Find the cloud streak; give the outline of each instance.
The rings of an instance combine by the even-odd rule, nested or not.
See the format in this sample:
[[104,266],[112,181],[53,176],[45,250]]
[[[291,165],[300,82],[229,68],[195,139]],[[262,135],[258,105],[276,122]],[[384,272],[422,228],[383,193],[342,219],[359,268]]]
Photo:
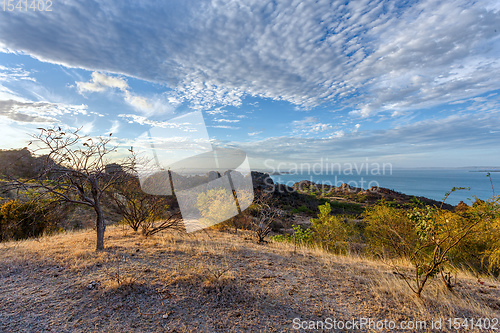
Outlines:
[[[475,151],[479,150],[490,151],[490,154],[499,153],[498,146],[500,139],[500,119],[496,113],[490,113],[480,116],[470,114],[460,115],[454,115],[441,119],[430,119],[400,126],[392,129],[372,131],[355,131],[335,137],[322,139],[303,137],[274,137],[255,142],[234,143],[240,148],[246,151],[259,167],[261,162],[267,159],[288,162],[313,162],[323,158],[350,162],[367,158],[383,158],[389,161],[399,160],[401,156],[416,156],[429,155],[434,152],[453,151]],[[449,166],[453,165],[453,161],[438,161],[442,164]]]
[[40,102],[9,100],[0,100],[0,116],[2,116],[15,121],[25,123],[57,123],[58,121],[56,117],[66,114],[87,114],[87,105],[70,105],[58,103]]

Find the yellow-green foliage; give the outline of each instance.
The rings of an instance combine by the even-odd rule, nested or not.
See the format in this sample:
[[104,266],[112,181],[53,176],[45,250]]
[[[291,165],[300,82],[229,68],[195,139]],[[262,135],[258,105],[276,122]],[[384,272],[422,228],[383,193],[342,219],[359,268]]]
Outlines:
[[496,272],[500,263],[500,208],[498,198],[486,201],[479,200],[471,207],[461,209],[454,212],[429,206],[421,207],[416,207],[410,210],[394,208],[382,203],[366,210],[363,217],[366,224],[366,235],[370,246],[377,254],[382,254],[386,257],[406,257],[416,264],[424,266],[434,259],[436,249],[438,254],[446,251],[445,266],[463,267],[478,270],[489,269]]
[[410,255],[408,248],[413,248],[417,241],[415,224],[410,220],[405,211],[389,206],[384,203],[381,203],[366,210],[363,215],[366,226],[365,232],[368,244],[377,254],[391,257],[406,256]]
[[335,216],[331,215],[331,208],[330,203],[326,202],[325,204],[318,207],[320,211],[317,217],[310,219],[311,223],[311,228],[313,231],[313,241],[320,244],[327,249],[339,253],[344,253],[351,250],[353,243],[359,240],[359,232],[352,223],[348,222],[347,218],[340,216]]
[[454,255],[461,260],[464,265],[476,269],[486,269],[498,273],[500,266],[500,197],[493,197],[492,199],[484,201],[479,199],[471,206],[460,213],[467,219],[473,219],[481,221],[476,232],[462,242]]
[[199,194],[197,200],[196,204],[201,216],[200,223],[205,224],[208,226],[227,220],[237,213],[237,211],[233,194],[229,191],[223,188],[215,188]]
[[50,215],[50,211],[48,208],[44,208],[40,203],[28,202],[22,202],[18,200],[10,200],[3,203],[0,207],[0,240],[18,239],[22,239],[39,235],[46,231],[50,231],[54,229],[56,224]]

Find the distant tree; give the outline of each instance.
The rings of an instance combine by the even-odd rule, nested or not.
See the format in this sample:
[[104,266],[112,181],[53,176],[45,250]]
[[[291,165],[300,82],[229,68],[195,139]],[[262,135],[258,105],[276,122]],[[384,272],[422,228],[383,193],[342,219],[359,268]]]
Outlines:
[[86,137],[79,134],[79,130],[71,131],[64,131],[60,127],[46,129],[40,128],[40,134],[34,135],[34,140],[29,144],[35,147],[31,150],[32,154],[43,154],[44,162],[37,176],[30,180],[17,180],[16,184],[26,189],[35,190],[38,194],[37,198],[41,199],[47,196],[56,201],[88,206],[94,210],[96,218],[95,222],[96,236],[96,251],[104,250],[105,219],[102,206],[103,194],[113,185],[117,183],[127,175],[126,171],[134,169],[135,156],[130,148],[131,157],[121,164],[122,170],[118,172],[106,173],[107,156],[115,151],[115,147],[111,147],[110,137],[105,138],[101,137],[95,138]]
[[265,242],[265,237],[272,231],[271,225],[276,219],[282,215],[281,210],[277,206],[277,200],[273,196],[273,192],[261,191],[255,194],[257,194],[253,204],[257,211],[257,215],[253,222],[253,229],[257,236],[257,242],[261,243]]

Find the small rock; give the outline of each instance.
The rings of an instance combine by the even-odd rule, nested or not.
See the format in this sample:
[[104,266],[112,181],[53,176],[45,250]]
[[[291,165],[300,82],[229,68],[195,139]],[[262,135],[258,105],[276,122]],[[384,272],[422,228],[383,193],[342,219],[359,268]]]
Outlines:
[[94,290],[99,288],[100,284],[100,282],[96,281],[92,281],[87,285],[87,289],[90,290]]

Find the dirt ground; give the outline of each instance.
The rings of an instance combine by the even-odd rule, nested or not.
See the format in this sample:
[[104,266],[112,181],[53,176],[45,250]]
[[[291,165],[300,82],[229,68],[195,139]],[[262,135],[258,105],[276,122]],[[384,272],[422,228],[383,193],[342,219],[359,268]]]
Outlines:
[[[106,231],[106,251],[95,253],[95,231],[89,230],[44,237],[39,239],[0,244],[0,332],[269,332],[312,331],[328,322],[353,320],[392,321],[398,326],[403,321],[425,321],[427,326],[412,331],[430,331],[431,322],[441,320],[443,331],[456,331],[447,327],[447,319],[459,318],[500,318],[500,285],[499,280],[480,278],[463,273],[457,275],[458,283],[453,293],[442,287],[439,280],[432,281],[421,299],[414,297],[404,282],[383,263],[355,257],[333,255],[317,249],[299,248],[295,252],[293,244],[273,243],[257,245],[249,232],[233,234],[210,230],[193,234],[167,233],[146,238],[121,227],[109,227]],[[352,330],[364,332],[404,331],[399,328],[365,327]],[[336,326],[330,330],[328,325],[323,327],[325,331],[347,331]]]

